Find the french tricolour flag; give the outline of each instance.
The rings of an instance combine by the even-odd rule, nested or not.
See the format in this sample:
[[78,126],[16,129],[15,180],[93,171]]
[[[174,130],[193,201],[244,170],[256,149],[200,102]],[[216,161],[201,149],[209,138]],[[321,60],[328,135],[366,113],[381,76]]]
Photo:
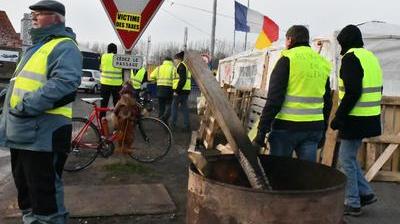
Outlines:
[[256,43],[256,49],[263,49],[271,45],[275,41],[279,38],[279,27],[274,21],[258,12],[250,9],[243,5],[235,1],[235,30],[240,31],[254,33],[259,33]]

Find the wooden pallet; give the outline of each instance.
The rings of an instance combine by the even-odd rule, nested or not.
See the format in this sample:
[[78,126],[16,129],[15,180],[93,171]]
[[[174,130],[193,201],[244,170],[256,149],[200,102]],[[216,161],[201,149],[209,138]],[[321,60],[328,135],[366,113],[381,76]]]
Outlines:
[[383,132],[381,136],[376,137],[363,140],[364,144],[363,144],[359,158],[363,166],[367,172],[365,176],[368,181],[374,180],[387,181],[393,181],[400,182],[400,153],[399,149],[400,143],[400,97],[383,97],[382,102],[382,113],[381,115],[382,119]]

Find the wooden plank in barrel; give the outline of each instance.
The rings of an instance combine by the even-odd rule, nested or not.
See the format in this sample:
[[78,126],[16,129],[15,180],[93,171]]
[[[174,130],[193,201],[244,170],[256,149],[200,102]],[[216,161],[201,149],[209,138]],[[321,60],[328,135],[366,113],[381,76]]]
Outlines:
[[244,171],[252,187],[258,189],[267,189],[269,184],[255,150],[252,145],[242,124],[225,94],[207,66],[201,58],[199,54],[192,52],[188,52],[186,55],[186,62],[199,88],[206,98],[206,99],[211,110],[223,132],[231,148],[234,152]]

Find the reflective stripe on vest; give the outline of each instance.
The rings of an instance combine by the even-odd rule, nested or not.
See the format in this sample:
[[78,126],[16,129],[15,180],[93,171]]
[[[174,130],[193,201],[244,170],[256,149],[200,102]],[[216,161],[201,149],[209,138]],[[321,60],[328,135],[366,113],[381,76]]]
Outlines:
[[[42,46],[34,53],[21,70],[16,76],[15,81],[10,100],[10,107],[14,108],[21,102],[23,98],[26,93],[35,92],[45,85],[47,81],[47,74],[48,70],[47,65],[48,57],[56,46],[63,41],[71,41],[74,43],[71,38],[58,38],[49,41]],[[64,106],[45,111],[45,113],[52,114],[61,115],[70,118],[72,117],[72,103],[71,103]]]
[[101,60],[101,72],[100,83],[105,85],[118,86],[122,85],[123,81],[122,76],[122,70],[121,68],[117,68],[113,66],[113,58],[114,54],[112,53],[107,53],[102,55]]
[[[360,98],[354,107],[350,112],[349,115],[356,116],[375,116],[381,114],[382,82],[382,71],[380,66],[379,61],[373,53],[363,48],[351,48],[345,54],[353,52],[354,54],[359,60],[363,70],[362,93]],[[344,85],[343,80],[339,78],[339,96],[340,100],[344,98],[345,93],[345,89]]]
[[323,96],[325,93],[325,86],[331,70],[331,64],[324,58],[307,46],[302,46],[282,51],[282,55],[290,59],[290,67],[288,85],[284,102],[280,111],[276,117],[278,119],[299,122],[314,121],[320,121],[324,119],[323,114],[323,109],[324,103]]
[[133,71],[134,70],[131,70],[131,74],[130,79],[132,83],[133,88],[137,90],[139,90],[141,87],[146,70],[145,68],[141,68],[137,73],[136,76]]
[[165,60],[162,65],[159,66],[151,73],[150,78],[151,80],[155,80],[157,82],[157,86],[163,86],[172,87],[172,82],[175,68],[173,63],[174,62]]
[[176,67],[174,74],[173,85],[173,89],[176,90],[178,86],[179,80],[179,74],[177,73],[177,69],[180,65],[181,64],[183,64],[186,70],[186,75],[187,75],[185,84],[182,89],[183,90],[191,90],[191,73],[187,66],[184,62],[182,62]]

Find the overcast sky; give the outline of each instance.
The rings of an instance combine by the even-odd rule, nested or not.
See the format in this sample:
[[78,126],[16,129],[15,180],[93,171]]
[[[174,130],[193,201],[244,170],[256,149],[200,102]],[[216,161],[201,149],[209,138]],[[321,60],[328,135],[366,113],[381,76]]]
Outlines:
[[[312,36],[328,34],[350,23],[357,24],[367,21],[376,20],[400,24],[400,0],[382,0],[378,1],[372,0],[305,0],[301,1],[291,0],[250,0],[250,7],[269,17],[279,25],[283,34],[292,24],[308,24]],[[210,39],[212,14],[211,13],[213,0],[165,0],[161,8],[141,38],[146,39],[150,35],[153,43],[170,40],[183,42],[183,34],[185,25],[189,30],[189,40]],[[115,33],[99,0],[60,0],[66,7],[66,15],[67,25],[73,28],[77,35],[78,41],[119,42]],[[220,40],[233,41],[234,18],[234,0],[218,0],[218,10],[216,38]],[[20,33],[20,21],[24,12],[29,12],[28,6],[38,1],[36,0],[0,0],[0,10],[6,11],[15,29]],[[244,40],[244,35],[237,32],[237,40]],[[257,33],[249,36],[249,41],[255,40]],[[248,0],[236,0],[246,5]]]

